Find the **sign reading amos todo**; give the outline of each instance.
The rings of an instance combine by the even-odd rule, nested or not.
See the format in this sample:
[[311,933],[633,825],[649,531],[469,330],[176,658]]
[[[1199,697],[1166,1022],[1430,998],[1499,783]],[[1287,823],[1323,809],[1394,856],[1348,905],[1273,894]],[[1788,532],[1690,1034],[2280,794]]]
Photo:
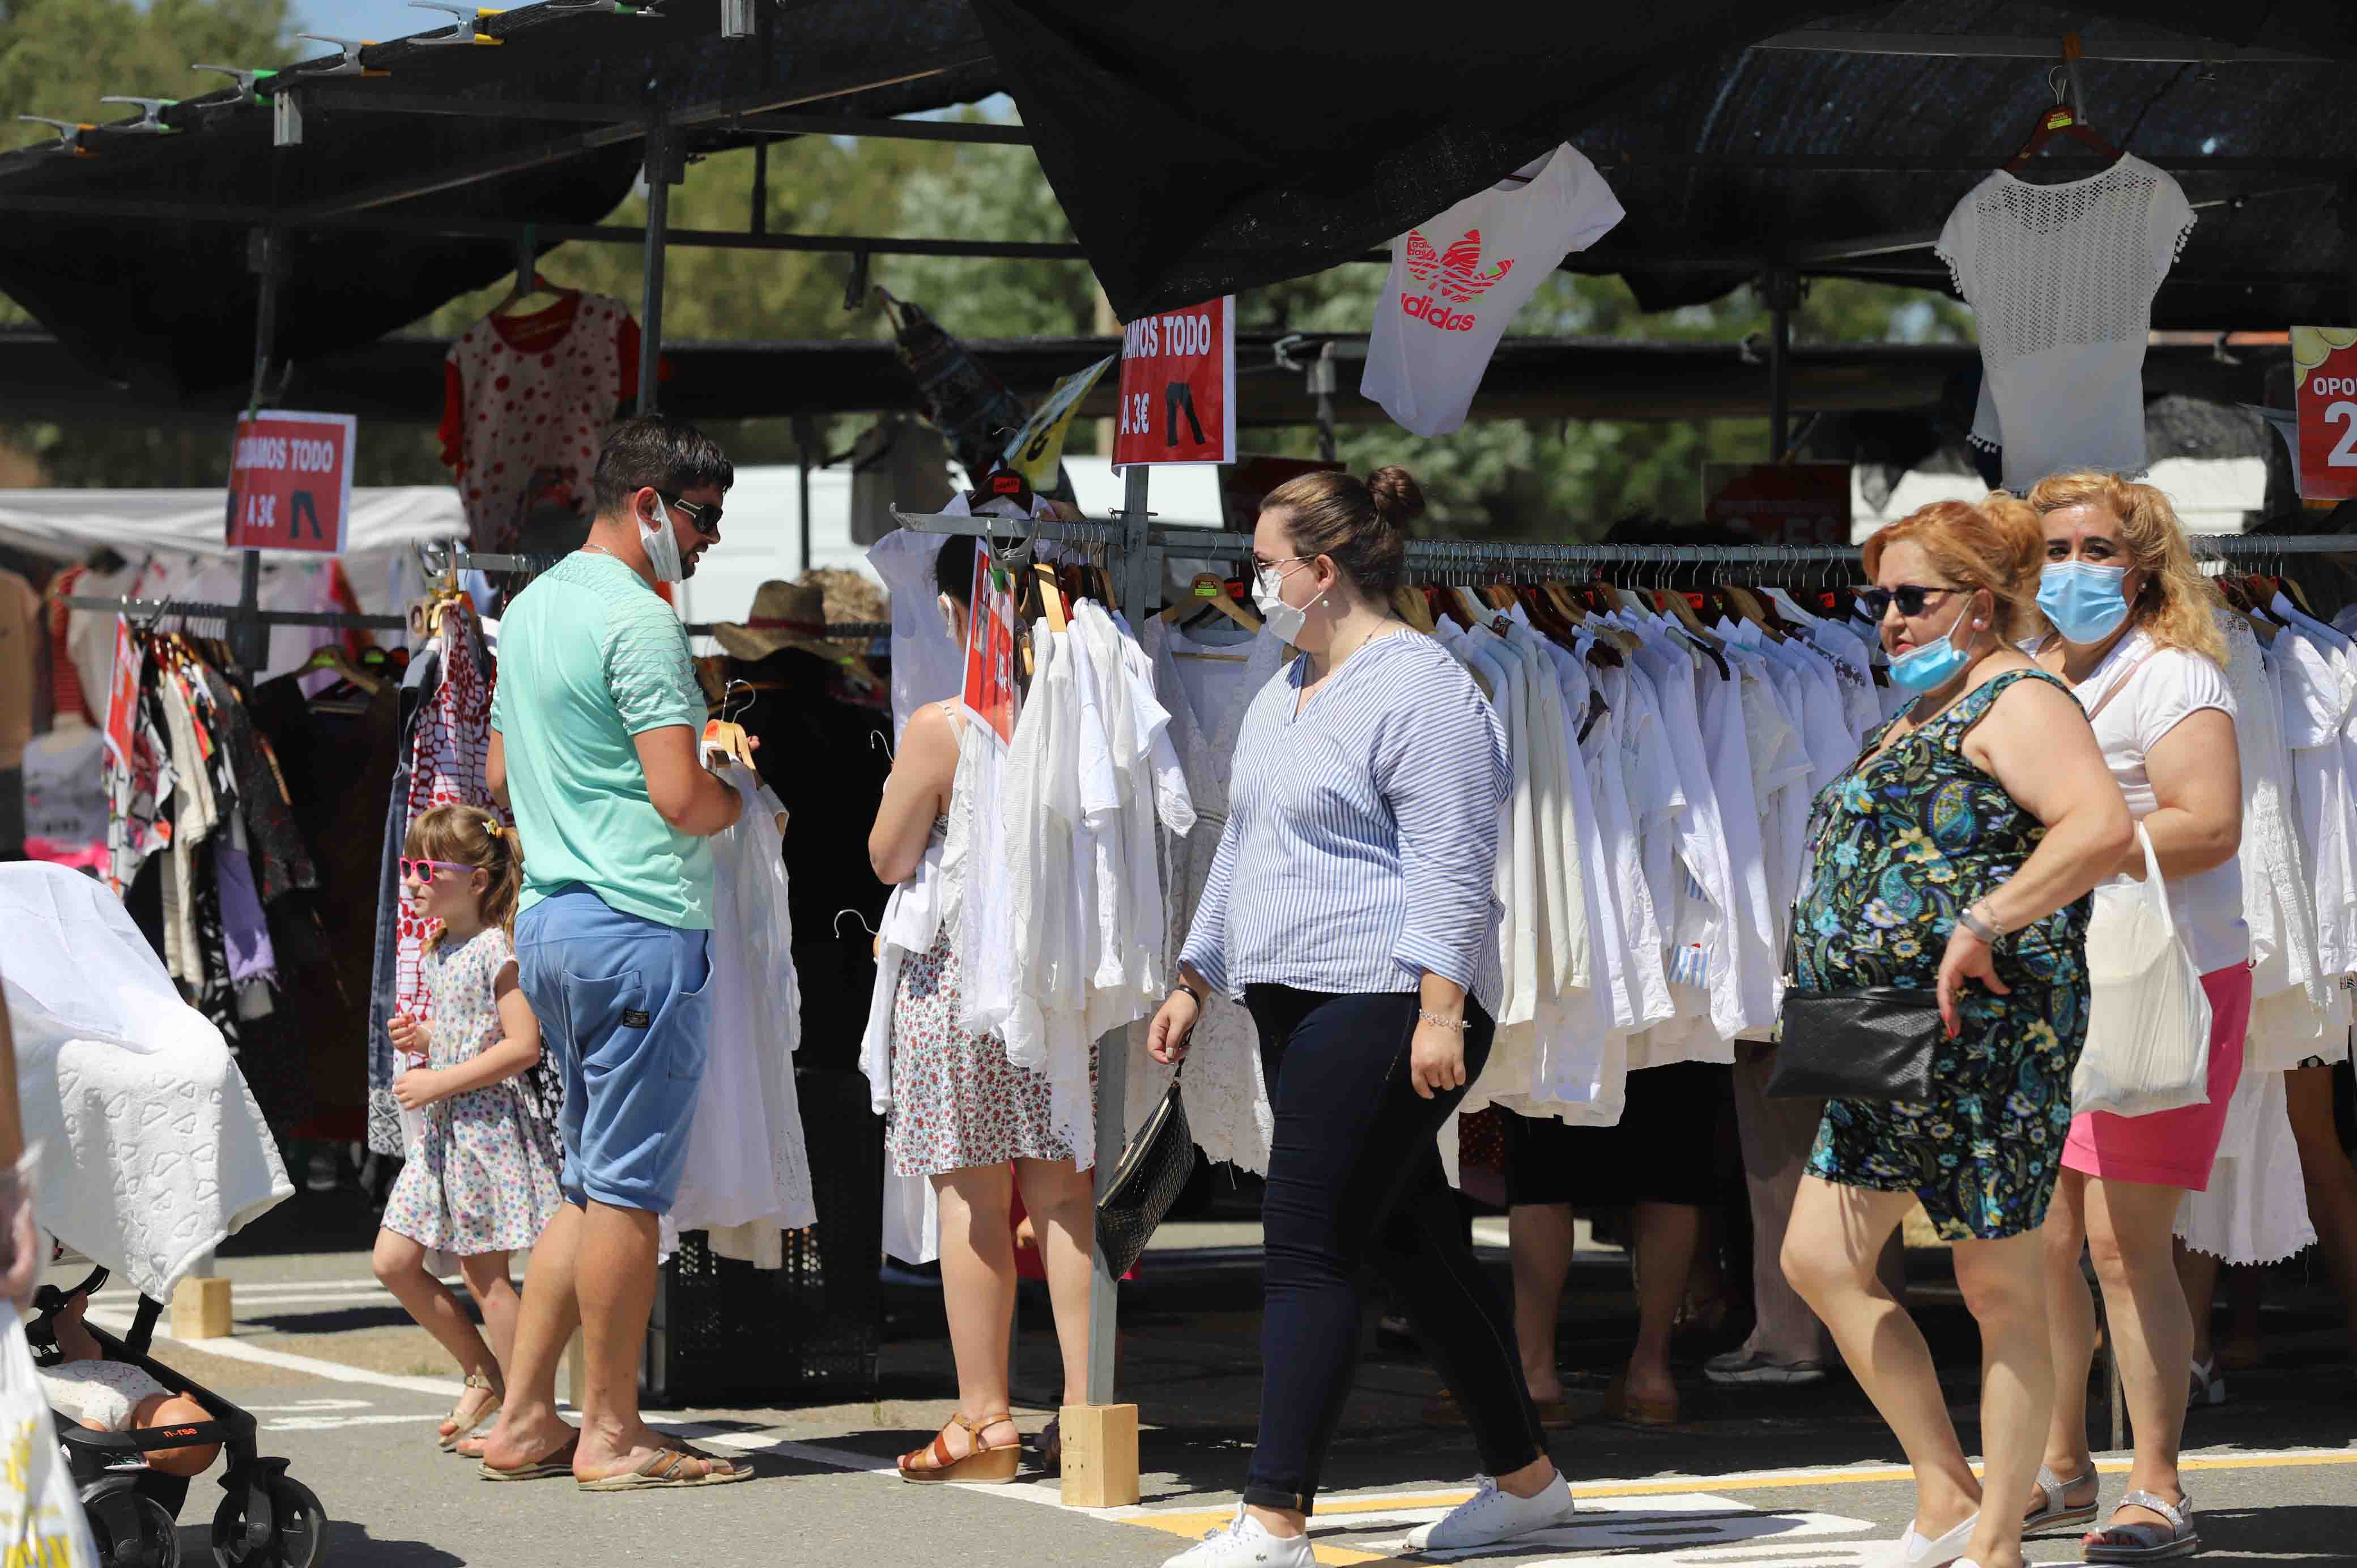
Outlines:
[[262,410],[237,422],[227,494],[225,542],[231,548],[341,553],[351,500],[351,475],[357,423],[352,415]]

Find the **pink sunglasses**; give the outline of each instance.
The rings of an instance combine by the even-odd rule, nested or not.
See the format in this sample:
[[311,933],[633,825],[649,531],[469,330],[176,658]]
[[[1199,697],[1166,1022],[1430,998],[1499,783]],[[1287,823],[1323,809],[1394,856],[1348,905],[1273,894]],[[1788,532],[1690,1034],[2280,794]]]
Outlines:
[[457,874],[467,875],[481,868],[469,865],[402,857],[399,861],[400,873],[404,880],[414,879],[428,885],[435,881],[438,871],[447,871]]

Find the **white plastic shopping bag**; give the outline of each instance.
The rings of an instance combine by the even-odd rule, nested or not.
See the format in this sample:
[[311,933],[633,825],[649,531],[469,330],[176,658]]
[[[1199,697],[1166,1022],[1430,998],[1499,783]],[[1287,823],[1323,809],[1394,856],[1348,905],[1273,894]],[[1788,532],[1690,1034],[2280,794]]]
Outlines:
[[2097,1110],[2135,1117],[2207,1102],[2208,1053],[2212,1014],[2199,972],[2176,929],[2156,853],[2141,823],[2135,829],[2147,862],[2143,882],[2123,877],[2096,887],[2086,944],[2092,994],[2086,1041],[2073,1078],[2073,1114]]
[[0,1304],[6,1324],[0,1330],[0,1561],[39,1568],[98,1568],[96,1554],[20,1319],[12,1306]]

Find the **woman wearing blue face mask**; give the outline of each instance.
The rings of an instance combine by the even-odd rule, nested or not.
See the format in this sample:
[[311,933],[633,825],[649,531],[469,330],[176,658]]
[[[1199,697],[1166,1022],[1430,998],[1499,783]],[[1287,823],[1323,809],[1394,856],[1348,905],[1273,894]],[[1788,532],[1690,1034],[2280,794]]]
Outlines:
[[[2078,703],[2011,644],[2029,621],[2042,542],[2029,509],[2002,495],[1981,506],[1939,502],[1878,532],[1862,553],[1893,681],[1916,697],[1816,799],[1810,825],[1811,867],[1794,922],[1795,984],[1810,991],[1889,986],[1937,992],[1949,1042],[1935,1062],[1936,1098],[1925,1103],[1831,1101],[1783,1243],[1786,1276],[1833,1333],[1846,1362],[1907,1450],[1919,1496],[1895,1568],[2016,1568],[2022,1561],[2019,1498],[2033,1485],[2053,1393],[2040,1228],[2055,1188],[2090,995],[2083,955],[2089,890],[2118,863],[2132,832],[2126,809]],[[1918,1201],[1953,1250],[1957,1278],[1983,1334],[1982,1479],[1966,1464],[1923,1338],[1875,1273],[1882,1245]]]
[[1165,1568],[1309,1568],[1315,1562],[1306,1526],[1353,1372],[1361,1319],[1359,1266],[1372,1263],[1401,1300],[1465,1414],[1491,1484],[1449,1515],[1411,1535],[1416,1550],[1479,1548],[1565,1522],[1573,1512],[1570,1490],[1547,1456],[1504,1300],[1477,1266],[1437,1154],[1437,1134],[1488,1058],[1501,980],[1494,883],[1501,804],[1512,781],[1502,730],[1479,687],[1450,654],[1391,612],[1405,557],[1405,526],[1423,506],[1415,479],[1394,467],[1361,479],[1338,472],[1301,475],[1267,496],[1253,535],[1257,598],[1268,630],[1300,651],[1251,702],[1233,750],[1230,817],[1182,952],[1181,978],[1152,1023],[1148,1048],[1158,1061],[1178,1060],[1210,988],[1240,993],[1255,1021],[1275,1121],[1265,1202],[1264,1383],[1258,1439],[1235,1520]]
[[[2038,603],[2051,630],[2028,644],[2040,667],[2067,680],[2089,713],[2107,766],[2154,846],[2176,924],[2202,978],[2212,1012],[2207,1103],[2135,1118],[2090,1112],[2072,1123],[2061,1188],[2045,1224],[2058,1392],[2040,1486],[2027,1495],[2033,1528],[2086,1523],[2099,1513],[2099,1489],[2087,1434],[2086,1387],[2096,1327],[2079,1260],[2091,1245],[2136,1440],[2125,1498],[2107,1525],[2083,1538],[2086,1561],[2125,1563],[2185,1553],[2199,1544],[2177,1468],[2193,1346],[2192,1319],[2176,1271],[2173,1227],[2184,1192],[2206,1187],[2242,1066],[2253,986],[2239,865],[2243,797],[2233,699],[2223,672],[2219,596],[2200,572],[2165,494],[2111,474],[2082,472],[2047,478],[2027,498],[2042,521],[2046,556]],[[2142,879],[2146,870],[2141,846],[2132,846],[2110,872]]]

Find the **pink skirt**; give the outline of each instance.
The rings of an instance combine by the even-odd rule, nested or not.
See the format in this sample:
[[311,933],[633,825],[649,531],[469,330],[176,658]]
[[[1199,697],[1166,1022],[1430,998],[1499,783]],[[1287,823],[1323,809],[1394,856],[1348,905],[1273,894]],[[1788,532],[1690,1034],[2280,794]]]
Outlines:
[[2231,1100],[2242,1073],[2252,993],[2252,972],[2245,962],[2211,972],[2201,978],[2213,1014],[2208,1060],[2208,1103],[2128,1118],[2106,1112],[2084,1112],[2072,1120],[2062,1157],[2063,1167],[2106,1180],[2177,1187],[2194,1191],[2206,1190]]

